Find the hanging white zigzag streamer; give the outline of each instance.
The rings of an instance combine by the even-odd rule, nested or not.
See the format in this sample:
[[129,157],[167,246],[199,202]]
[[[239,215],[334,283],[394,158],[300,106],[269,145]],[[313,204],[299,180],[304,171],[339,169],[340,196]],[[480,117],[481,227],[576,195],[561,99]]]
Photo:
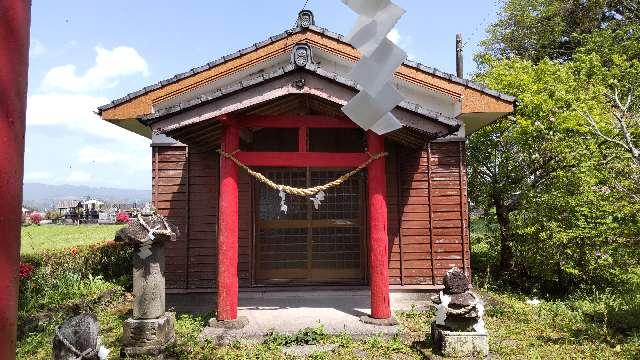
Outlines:
[[380,135],[399,129],[403,125],[389,112],[403,101],[403,97],[391,83],[395,70],[403,63],[407,56],[406,52],[387,39],[387,35],[406,11],[394,4],[389,0],[341,0],[347,6],[360,15],[351,33],[344,39],[361,52],[362,58],[353,68],[348,76],[359,84],[364,89],[341,109],[349,118],[365,130],[371,130]]

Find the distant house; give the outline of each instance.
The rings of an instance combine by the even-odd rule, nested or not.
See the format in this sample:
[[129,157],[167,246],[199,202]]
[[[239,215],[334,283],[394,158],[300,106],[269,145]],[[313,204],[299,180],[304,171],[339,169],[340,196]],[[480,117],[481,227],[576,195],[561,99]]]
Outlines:
[[95,199],[89,199],[82,201],[83,211],[83,218],[85,222],[90,223],[95,223],[99,222],[100,213],[105,203]]
[[30,210],[24,207],[22,207],[22,222],[24,223],[34,211],[32,210]]
[[115,210],[116,213],[121,211],[125,212],[130,216],[138,212],[139,211],[138,204],[136,203],[117,203],[112,205],[112,209]]
[[81,213],[82,213],[83,205],[81,200],[71,199],[66,199],[59,202],[56,207],[59,211],[59,213],[64,220],[78,221]]

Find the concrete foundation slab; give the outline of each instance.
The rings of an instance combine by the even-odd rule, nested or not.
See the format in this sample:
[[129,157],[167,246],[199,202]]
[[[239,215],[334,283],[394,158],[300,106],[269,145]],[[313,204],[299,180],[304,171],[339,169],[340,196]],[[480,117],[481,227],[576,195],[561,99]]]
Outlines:
[[[359,318],[370,314],[369,294],[368,290],[348,290],[294,291],[259,292],[241,294],[238,315],[248,319],[248,323],[243,329],[224,329],[213,327],[207,327],[200,336],[211,339],[218,343],[226,343],[238,340],[253,342],[261,341],[265,335],[274,332],[292,334],[309,327],[316,327],[322,325],[327,332],[337,334],[345,332],[357,337],[365,337],[375,335],[392,336],[400,330],[399,326],[385,326],[363,323]],[[392,307],[396,310],[408,310],[412,308],[426,308],[430,307],[429,294],[423,294],[408,296],[392,296]]]

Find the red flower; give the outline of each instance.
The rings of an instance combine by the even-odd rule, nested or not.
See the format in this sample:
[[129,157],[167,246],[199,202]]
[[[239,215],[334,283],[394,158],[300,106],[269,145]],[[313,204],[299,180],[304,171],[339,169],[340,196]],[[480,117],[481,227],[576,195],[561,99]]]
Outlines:
[[115,246],[116,244],[117,243],[113,240],[107,240],[106,243],[107,246]]
[[21,261],[19,268],[19,275],[20,279],[24,279],[29,277],[32,273],[34,269],[33,265],[29,263],[22,263]]
[[42,214],[37,212],[34,212],[29,216],[30,222],[34,224],[39,225],[43,218]]
[[116,221],[119,223],[127,223],[129,220],[129,216],[126,212],[122,211],[121,211],[117,213],[116,217]]
[[70,251],[73,256],[77,256],[79,252],[79,250],[75,247],[74,247],[70,249]]

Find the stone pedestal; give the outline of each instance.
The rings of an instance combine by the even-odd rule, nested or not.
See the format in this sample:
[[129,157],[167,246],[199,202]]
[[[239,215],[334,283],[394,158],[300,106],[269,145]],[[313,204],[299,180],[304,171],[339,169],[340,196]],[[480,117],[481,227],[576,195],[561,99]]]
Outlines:
[[446,357],[458,357],[481,356],[487,356],[489,353],[488,335],[486,333],[470,332],[456,332],[448,331],[442,328],[434,322],[431,326],[431,335],[434,346],[434,350]]
[[175,315],[172,313],[166,313],[162,316],[155,319],[127,319],[124,324],[123,343],[123,347],[121,353],[121,357],[131,358],[140,357],[159,359],[164,359],[164,349],[175,341]]

